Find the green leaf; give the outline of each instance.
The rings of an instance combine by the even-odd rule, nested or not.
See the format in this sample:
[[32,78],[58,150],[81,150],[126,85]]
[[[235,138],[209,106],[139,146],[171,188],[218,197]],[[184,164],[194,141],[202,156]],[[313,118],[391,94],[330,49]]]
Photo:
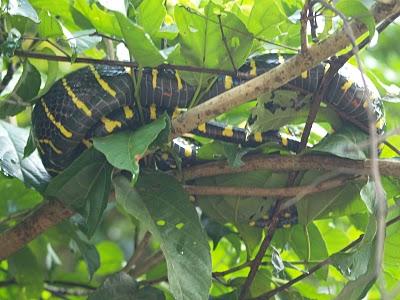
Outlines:
[[106,279],[103,283],[101,287],[94,292],[89,295],[88,300],[137,300],[136,294],[137,292],[137,284],[135,280],[126,273],[116,273]]
[[[240,19],[230,12],[224,11],[222,7],[218,6],[210,1],[204,9],[204,15],[189,8],[179,6],[175,7],[174,14],[175,20],[179,30],[178,40],[181,46],[181,56],[176,57],[174,63],[210,68],[234,70],[229,54],[230,53],[236,68],[240,67],[248,56],[252,45],[252,36]],[[201,82],[205,83],[212,75],[198,74],[192,74],[187,72],[183,72],[182,76],[187,80],[196,85]],[[227,47],[227,49],[222,41],[222,37],[220,24],[218,15],[220,16]]]
[[74,8],[80,12],[92,25],[96,30],[98,32],[103,34],[107,34],[112,36],[123,37],[120,26],[114,13],[109,11],[105,11],[99,7],[98,3],[89,3],[89,1],[83,0],[76,0],[74,4]]
[[29,134],[29,130],[17,127],[0,120],[0,171],[7,176],[11,176],[17,178],[22,181],[28,186],[32,186],[39,191],[43,191],[50,179],[50,177],[44,168],[37,152],[35,152],[27,158],[24,158],[24,150]]
[[37,29],[40,36],[44,38],[51,38],[63,36],[63,32],[61,26],[56,18],[49,13],[48,11],[44,10],[43,9],[40,13],[40,24],[38,25],[38,29]]
[[[17,114],[25,109],[27,104],[36,96],[40,88],[41,82],[41,77],[39,72],[33,65],[26,61],[24,65],[22,74],[14,88],[13,92],[7,95],[3,95],[0,99],[0,118],[4,118],[8,116],[12,116]],[[9,102],[3,101],[8,100]]]
[[139,174],[139,161],[143,156],[150,146],[165,129],[169,128],[167,116],[164,116],[151,123],[144,126],[135,131],[126,131],[104,137],[94,138],[93,140],[95,148],[102,152],[110,163],[116,168],[129,171],[136,176]]
[[68,225],[64,225],[63,228],[69,234],[76,244],[87,266],[88,271],[90,280],[92,279],[94,274],[100,267],[100,257],[98,252],[95,246],[86,240],[78,231],[74,230],[72,226]]
[[377,274],[376,270],[378,255],[376,254],[377,246],[377,239],[375,238],[377,222],[375,218],[371,218],[366,230],[366,232],[360,244],[350,252],[346,253],[338,253],[332,256],[333,265],[346,277],[350,280],[338,295],[338,298],[343,299],[362,299],[370,289],[376,278]]
[[[375,183],[372,180],[364,185],[360,192],[361,199],[362,199],[368,209],[369,213],[373,215],[376,215],[377,205],[378,205],[376,197]],[[385,203],[386,205],[386,200]]]
[[[252,254],[259,244],[261,238],[262,228],[250,227],[249,222],[267,217],[275,199],[267,198],[246,197],[246,198],[234,196],[199,196],[198,201],[200,208],[210,217],[222,224],[231,223],[237,227],[239,234],[244,241],[246,245],[248,253]],[[226,175],[210,178],[202,178],[196,180],[196,185],[217,186],[257,187],[263,188],[274,187],[281,187],[285,185],[286,175],[281,175],[273,174],[269,171],[256,171],[244,173]]]
[[142,2],[137,9],[137,23],[143,27],[145,31],[153,37],[155,37],[159,31],[165,17],[166,13],[166,9],[164,5],[164,0],[148,0]]
[[40,298],[40,294],[42,290],[44,282],[44,271],[37,260],[30,248],[26,247],[13,254],[8,260],[9,266],[10,271],[15,277],[18,284],[23,290],[24,294],[27,299],[36,299]]
[[152,233],[153,237],[159,242],[167,263],[169,284],[171,292],[177,300],[184,299],[207,299],[211,281],[211,263],[208,243],[199,221],[195,208],[190,204],[188,195],[182,188],[181,184],[171,177],[163,174],[141,174],[134,190],[128,180],[122,177],[116,178],[114,182],[117,202],[136,218],[140,220],[143,226]]
[[[321,233],[318,228],[315,224],[312,223],[306,226],[294,226],[290,233],[290,240],[289,242],[299,258],[302,260],[308,261],[310,260],[317,261],[325,259],[328,257],[328,252],[325,241]],[[317,273],[321,279],[326,280],[328,275],[328,268],[322,268]],[[308,266],[311,267],[312,265]]]
[[358,0],[340,0],[335,5],[338,10],[342,12],[345,16],[353,18],[363,23],[367,26],[369,33],[371,40],[375,33],[375,22],[374,17],[367,7],[363,3],[362,1]]
[[121,13],[115,12],[118,21],[122,31],[123,36],[128,48],[130,53],[140,65],[145,66],[152,67],[157,66],[165,62],[166,58],[157,48],[154,44],[150,37],[145,32],[142,27],[134,23]]
[[65,170],[51,181],[44,193],[48,196],[54,197],[60,200],[65,204],[80,213],[86,220],[86,225],[85,232],[89,237],[93,234],[100,221],[105,208],[106,208],[111,184],[111,174],[112,168],[107,162],[102,154],[92,149],[86,151]]
[[[313,147],[310,152],[315,152],[319,153],[322,152],[331,154],[339,157],[352,159],[357,160],[365,160],[367,157],[366,153],[368,153],[368,135],[363,132],[359,129],[346,123],[346,126],[341,128],[341,129],[323,139],[320,143]],[[360,145],[365,145],[361,147]]]
[[22,16],[28,18],[33,21],[33,22],[38,23],[40,22],[39,18],[35,10],[27,0],[10,0],[8,1],[7,10],[6,8],[7,13],[14,16],[19,15],[17,16]]
[[[332,212],[334,207],[340,207],[341,211],[352,204],[353,201],[358,199],[361,186],[357,183],[351,182],[342,186],[319,193],[312,194],[304,196],[296,205],[299,216],[299,223],[304,224],[308,224],[314,220],[322,216],[326,216],[328,212]],[[314,185],[321,181],[324,175],[320,172],[309,171],[305,175],[301,183],[303,185]]]
[[103,241],[95,246],[96,247],[100,255],[101,264],[96,274],[102,276],[111,274],[119,271],[125,261],[124,254],[120,248],[117,244],[110,241]]
[[279,29],[278,24],[286,20],[287,18],[278,3],[282,1],[276,1],[260,0],[254,2],[254,5],[249,16],[246,24],[248,29],[254,36],[266,39],[272,39],[280,33]]

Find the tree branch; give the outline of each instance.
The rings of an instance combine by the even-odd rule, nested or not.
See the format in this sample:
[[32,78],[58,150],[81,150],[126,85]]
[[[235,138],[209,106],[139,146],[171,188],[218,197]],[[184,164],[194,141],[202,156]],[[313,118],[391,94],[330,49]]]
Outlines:
[[[287,156],[272,155],[268,156],[262,155],[253,155],[243,159],[244,164],[240,167],[230,167],[226,161],[218,161],[190,167],[182,171],[181,175],[183,180],[187,181],[198,178],[228,174],[232,174],[260,170],[271,170],[277,172],[300,171],[312,170],[323,171],[336,171],[345,174],[369,175],[372,161],[368,160],[359,161],[331,156],[317,155]],[[379,169],[383,176],[392,176],[400,178],[400,160],[382,159],[379,162]],[[175,173],[178,178],[179,173]]]
[[322,192],[341,186],[349,182],[349,178],[341,178],[322,182],[316,185],[311,185],[294,187],[274,188],[239,187],[227,186],[199,186],[185,185],[184,187],[187,192],[192,195],[207,195],[230,196],[253,197],[271,197],[288,198],[295,197],[300,194],[303,196],[310,194]]
[[42,204],[20,223],[14,227],[7,230],[0,234],[0,261],[10,256],[43,232],[61,222],[75,213],[66,207],[59,201],[47,201]]

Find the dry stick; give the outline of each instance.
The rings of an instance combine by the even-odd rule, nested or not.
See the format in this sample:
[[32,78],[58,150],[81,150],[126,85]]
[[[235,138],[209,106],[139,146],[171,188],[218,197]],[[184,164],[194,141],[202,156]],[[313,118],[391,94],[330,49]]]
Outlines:
[[[220,161],[208,163],[196,166],[190,167],[182,171],[182,178],[186,181],[198,178],[205,177],[239,173],[260,170],[271,170],[277,172],[300,171],[312,170],[323,171],[335,171],[346,174],[354,174],[367,175],[370,173],[371,161],[367,159],[362,161],[353,160],[349,159],[323,155],[313,155],[287,156],[273,155],[267,156],[259,154],[253,155],[243,159],[244,164],[240,167],[230,167],[226,161]],[[379,169],[382,174],[386,176],[392,176],[400,178],[400,160],[382,159],[379,162]],[[178,172],[175,176],[179,177]]]
[[[172,121],[174,137],[178,136],[191,131],[201,124],[211,119],[232,108],[255,98],[263,93],[270,92],[280,87],[301,74],[301,73],[310,69],[329,57],[335,54],[350,44],[346,31],[342,30],[323,41],[309,48],[306,53],[296,55],[277,67],[245,83],[227,91],[193,108]],[[397,0],[395,5],[390,6],[378,4],[373,6],[372,12],[377,22],[400,12],[400,2]],[[354,33],[354,36],[358,37],[366,31],[366,27],[361,23],[355,21],[351,23],[351,28]]]
[[130,269],[135,266],[142,257],[145,252],[146,248],[149,243],[151,237],[151,233],[147,230],[144,236],[138,246],[135,245],[136,249],[135,249],[133,254],[126,264],[122,270],[124,272],[129,272]]
[[[308,272],[301,275],[291,280],[283,285],[260,296],[252,299],[253,300],[260,300],[269,299],[278,293],[285,290],[291,286],[314,273],[320,269],[324,266],[331,263],[331,259],[334,254],[317,264],[308,270]],[[337,253],[342,253],[348,251],[362,241],[363,235],[360,236],[360,237],[349,244]],[[386,228],[400,221],[400,215],[386,222]]]
[[349,182],[349,178],[341,178],[327,181],[314,185],[280,188],[267,188],[245,187],[221,186],[199,186],[183,185],[184,189],[191,195],[207,195],[230,196],[253,197],[272,197],[287,198],[294,197],[300,194],[304,196],[310,194],[326,191],[343,185]]

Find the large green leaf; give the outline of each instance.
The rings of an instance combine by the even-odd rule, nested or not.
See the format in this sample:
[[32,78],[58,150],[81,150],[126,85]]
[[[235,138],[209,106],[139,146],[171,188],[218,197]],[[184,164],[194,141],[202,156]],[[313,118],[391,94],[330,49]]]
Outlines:
[[[289,242],[300,259],[306,261],[312,260],[317,261],[325,259],[328,257],[328,251],[324,240],[322,235],[317,226],[312,223],[306,226],[294,226],[290,233],[290,238]],[[320,279],[326,280],[328,275],[328,268],[323,268],[316,273],[322,278]]]
[[283,21],[287,20],[287,18],[279,4],[280,1],[259,0],[254,2],[254,5],[249,16],[246,24],[248,29],[254,36],[266,39],[271,39],[280,34],[278,25]]
[[139,172],[139,161],[143,156],[150,146],[157,138],[158,136],[164,129],[169,128],[167,116],[160,118],[153,122],[144,126],[133,132],[127,131],[104,137],[96,138],[93,139],[95,148],[102,152],[113,166],[119,169],[130,171],[133,175],[137,176]]
[[42,192],[50,179],[50,177],[44,167],[36,151],[28,157],[24,159],[24,148],[29,136],[29,130],[20,128],[17,127],[0,120],[0,170],[3,174],[17,178],[26,184],[33,187]]
[[164,20],[166,13],[166,9],[164,5],[164,0],[148,0],[142,2],[137,9],[137,16],[136,16],[138,24],[142,26],[146,32],[150,34],[150,36],[155,37],[159,31],[162,24]]
[[131,56],[141,65],[150,67],[157,66],[165,62],[166,58],[158,49],[154,44],[150,37],[146,33],[142,27],[133,22],[128,18],[121,13],[115,12],[118,21],[121,28],[122,34],[129,50]]
[[97,32],[113,36],[122,37],[122,32],[116,17],[112,12],[101,9],[97,3],[90,3],[90,1],[82,0],[76,0],[74,3],[74,8],[76,8],[82,15],[86,17],[89,22],[90,22]]
[[363,160],[367,158],[366,152],[367,154],[369,149],[368,141],[368,137],[365,133],[351,125],[347,124],[347,125],[339,130],[332,134],[327,137],[314,147],[312,149],[310,152],[322,152],[327,153],[344,158],[359,160]]
[[153,237],[159,242],[167,263],[170,289],[176,299],[208,299],[208,294],[211,283],[211,263],[208,243],[199,221],[195,208],[190,204],[188,195],[182,188],[181,184],[171,177],[163,174],[142,174],[139,178],[135,189],[132,188],[129,181],[122,177],[115,178],[116,201],[136,218],[140,220],[143,226],[152,233]]
[[[174,63],[185,64],[202,67],[232,70],[234,69],[231,62],[229,52],[236,68],[240,67],[248,56],[252,45],[252,37],[243,23],[234,14],[222,10],[224,9],[210,1],[208,5],[204,8],[204,15],[185,7],[177,6],[174,11],[175,20],[179,30],[178,40],[181,46],[181,55],[174,58]],[[186,72],[182,75],[185,79],[197,84],[201,81],[201,75],[197,74],[190,74]],[[226,39],[227,49],[224,45],[218,16],[220,16],[225,39]],[[209,75],[202,74],[204,82]]]
[[53,38],[63,36],[62,28],[57,19],[47,11],[43,9],[40,13],[40,23],[38,26],[38,32],[41,37],[46,38]]
[[106,208],[111,185],[111,174],[112,168],[107,162],[102,154],[92,149],[86,151],[77,159],[63,172],[52,180],[45,191],[46,196],[54,197],[62,201],[67,205],[71,207],[85,217],[86,221],[86,225],[85,232],[91,237],[101,219],[104,209]]

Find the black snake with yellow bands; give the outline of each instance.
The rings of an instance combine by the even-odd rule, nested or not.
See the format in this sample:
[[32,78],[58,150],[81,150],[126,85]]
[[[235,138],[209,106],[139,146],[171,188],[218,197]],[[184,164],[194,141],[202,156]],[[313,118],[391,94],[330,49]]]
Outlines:
[[[55,83],[51,89],[37,103],[32,114],[33,133],[44,165],[50,173],[57,174],[68,166],[90,143],[90,139],[95,136],[103,136],[127,128],[137,128],[144,123],[139,117],[139,111],[135,101],[132,77],[121,67],[97,65],[91,65],[69,74]],[[367,86],[364,85],[357,69],[347,65],[335,75],[324,96],[325,101],[343,116],[360,124],[368,126],[368,102],[372,103],[372,109],[375,115],[378,132],[382,132],[385,124],[382,102],[374,85],[367,79]],[[145,123],[154,120],[161,111],[167,111],[172,115],[177,108],[184,108],[188,106],[196,92],[197,87],[186,83],[175,70],[162,68],[154,69],[144,68],[140,83],[140,103],[143,110]],[[261,144],[268,140],[276,141],[293,149],[295,145],[290,145],[291,141],[281,137],[277,131],[263,133],[257,132],[247,136],[244,129],[228,126],[215,122],[209,122],[198,127],[193,133],[213,138],[241,144],[245,146],[253,146]],[[272,54],[266,54],[251,58],[238,71],[254,77],[275,67],[289,57]],[[320,64],[290,82],[286,87],[299,89],[308,93],[317,92],[326,69],[326,64]],[[221,74],[201,100],[204,101],[244,82],[245,79]],[[184,145],[179,148],[185,157],[194,157],[193,150]]]

